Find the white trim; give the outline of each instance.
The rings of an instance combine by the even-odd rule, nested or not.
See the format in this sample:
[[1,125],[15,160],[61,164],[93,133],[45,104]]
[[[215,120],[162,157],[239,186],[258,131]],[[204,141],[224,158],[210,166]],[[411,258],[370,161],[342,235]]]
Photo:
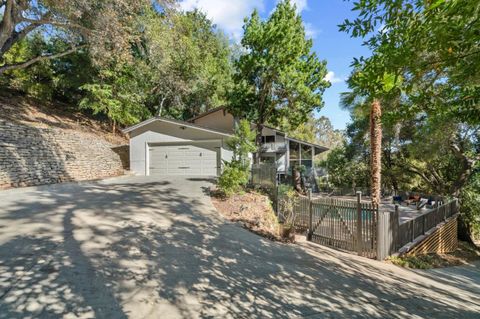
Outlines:
[[168,123],[200,130],[228,137],[230,137],[233,135],[215,130],[210,129],[189,123],[182,121],[172,120],[163,118],[155,117],[142,122],[124,129],[121,131],[124,133],[128,133],[133,131],[144,126],[154,122],[159,121]]

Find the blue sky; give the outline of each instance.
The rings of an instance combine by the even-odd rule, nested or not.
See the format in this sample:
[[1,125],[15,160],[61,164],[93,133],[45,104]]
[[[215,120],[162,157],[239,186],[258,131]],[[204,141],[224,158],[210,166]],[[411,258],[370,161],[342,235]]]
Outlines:
[[[293,0],[304,21],[308,35],[313,39],[314,49],[320,58],[326,60],[329,73],[327,77],[333,85],[324,93],[325,106],[316,116],[326,115],[331,121],[334,127],[338,129],[344,129],[346,124],[350,119],[349,113],[339,108],[339,94],[348,90],[345,81],[350,72],[350,64],[355,56],[368,55],[367,49],[361,46],[361,40],[350,38],[348,34],[338,31],[338,25],[346,18],[354,18],[355,14],[351,12],[352,2],[340,0]],[[194,8],[200,9],[233,39],[237,41],[241,38],[242,32],[243,18],[251,13],[254,8],[258,9],[262,17],[267,17],[274,8],[278,0],[182,0],[179,5],[185,10],[190,10]]]

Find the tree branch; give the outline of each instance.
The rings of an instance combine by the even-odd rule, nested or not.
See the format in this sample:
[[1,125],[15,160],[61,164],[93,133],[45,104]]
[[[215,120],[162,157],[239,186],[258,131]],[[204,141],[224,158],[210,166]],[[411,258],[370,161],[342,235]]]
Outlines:
[[22,22],[27,22],[38,26],[41,25],[50,25],[63,28],[72,29],[80,29],[88,33],[92,31],[87,28],[79,24],[68,22],[62,22],[51,20],[47,18],[43,17],[45,18],[37,19],[32,19],[24,18],[23,17]]
[[0,66],[0,74],[4,73],[6,71],[17,69],[22,69],[27,67],[35,63],[46,60],[49,60],[65,56],[74,52],[81,48],[86,47],[86,45],[78,45],[80,46],[75,46],[68,50],[60,53],[42,56],[38,56],[27,61],[20,63]]
[[15,31],[11,37],[7,39],[3,46],[1,47],[0,48],[0,57],[3,56],[3,53],[7,52],[15,43],[23,39],[28,33],[32,31],[36,28],[38,27],[38,25],[30,24],[20,31],[18,32]]

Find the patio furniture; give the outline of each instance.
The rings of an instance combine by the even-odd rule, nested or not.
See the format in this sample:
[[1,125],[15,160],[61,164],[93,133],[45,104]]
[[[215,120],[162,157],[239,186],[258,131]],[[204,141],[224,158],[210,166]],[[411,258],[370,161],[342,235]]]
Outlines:
[[427,205],[428,201],[428,199],[424,198],[420,198],[420,199],[417,203],[417,210],[419,210],[423,208]]

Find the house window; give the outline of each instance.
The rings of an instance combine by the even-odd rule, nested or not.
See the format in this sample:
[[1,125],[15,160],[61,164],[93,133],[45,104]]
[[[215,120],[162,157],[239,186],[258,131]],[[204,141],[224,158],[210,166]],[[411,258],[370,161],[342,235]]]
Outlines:
[[262,163],[268,163],[272,164],[275,163],[275,157],[271,156],[261,156],[260,161]]
[[266,136],[262,136],[262,143],[274,143],[275,141],[275,136],[273,135],[268,135]]

